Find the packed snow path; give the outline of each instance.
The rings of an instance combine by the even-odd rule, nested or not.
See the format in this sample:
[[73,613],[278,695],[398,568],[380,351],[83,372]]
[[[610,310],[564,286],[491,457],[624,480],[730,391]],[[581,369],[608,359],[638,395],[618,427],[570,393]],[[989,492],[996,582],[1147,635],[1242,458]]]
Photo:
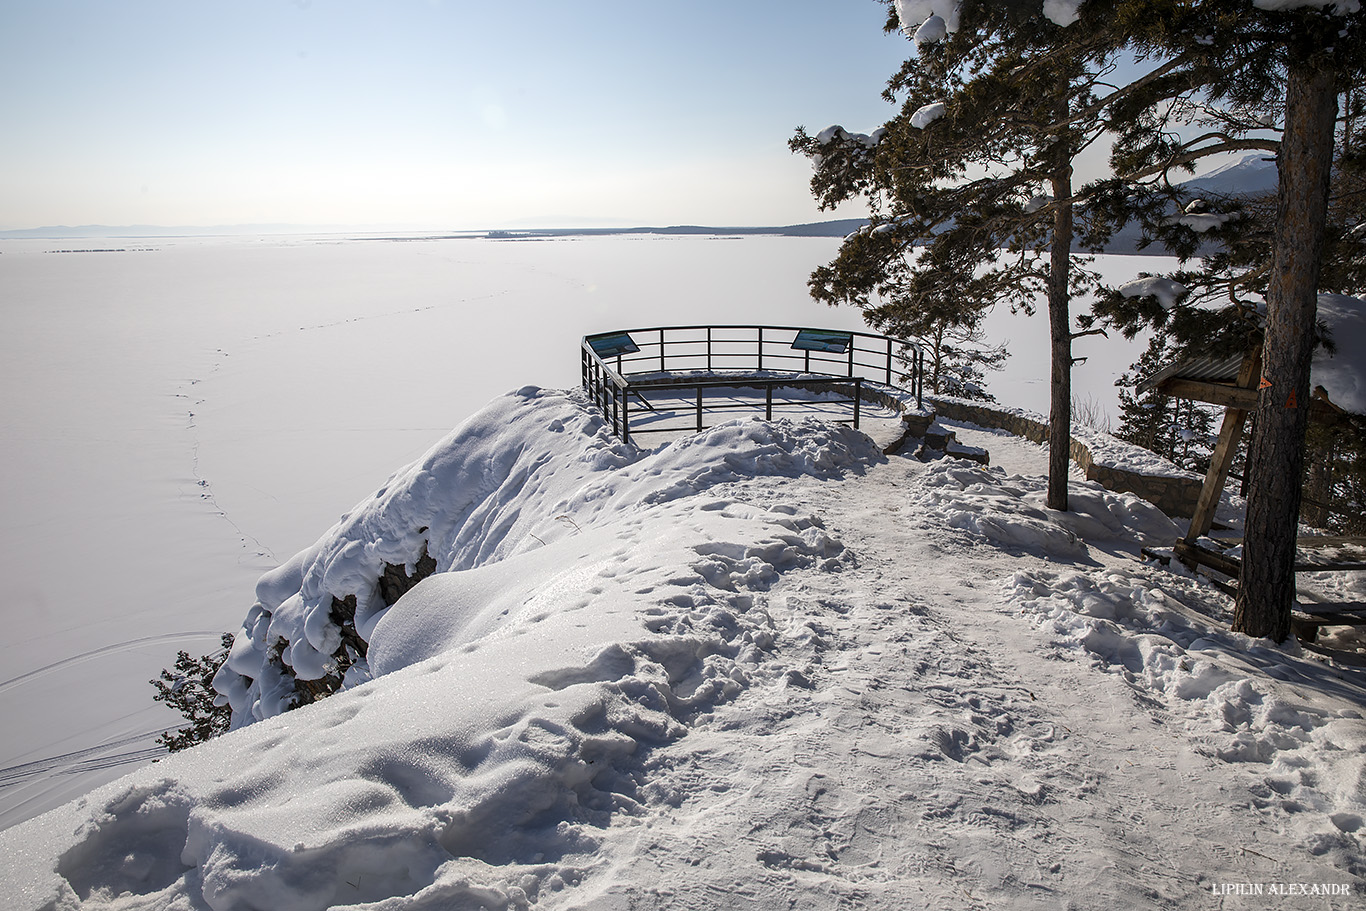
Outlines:
[[[657,893],[664,908],[721,908],[720,894],[744,896],[748,907],[1057,907],[1103,899],[1107,907],[1207,907],[1220,883],[1361,882],[1361,844],[1327,819],[1302,819],[1324,800],[1302,781],[1362,796],[1360,680],[1340,691],[1352,759],[1340,769],[1346,781],[1317,781],[1316,758],[1236,754],[1239,734],[1270,738],[1313,756],[1314,746],[1249,718],[1237,734],[1205,713],[1238,715],[1237,692],[1200,700],[1193,689],[1171,698],[1148,668],[1127,666],[1144,645],[1116,628],[1112,644],[1079,649],[1053,625],[1042,631],[1001,595],[1021,579],[1056,580],[1048,555],[1026,548],[1005,554],[917,515],[918,489],[938,474],[991,478],[974,467],[932,466],[895,459],[859,478],[833,485],[802,485],[802,500],[857,557],[838,577],[812,577],[775,587],[768,601],[776,622],[803,630],[781,661],[798,663],[771,693],[750,692],[716,711],[711,724],[664,751],[698,793],[688,810],[651,820],[620,874],[622,896]],[[1139,565],[1127,553],[1090,549],[1108,583],[1095,592],[1097,601],[1124,604],[1131,589],[1156,583],[1196,600],[1200,586]],[[1288,699],[1315,698],[1337,689],[1335,677],[1279,654],[1265,657],[1282,676],[1319,681]],[[759,479],[737,492],[753,503],[781,502],[793,494],[789,479]],[[1305,734],[1329,720],[1331,712],[1301,716]],[[1322,907],[1350,907],[1354,899],[1343,897]],[[1167,626],[1185,626],[1185,614],[1175,614]],[[1355,815],[1338,821],[1357,830]]]
[[[232,690],[242,728],[0,834],[0,894],[12,908],[402,909],[1075,907],[1146,908],[1265,907],[1225,887],[1313,889],[1296,907],[1354,908],[1366,869],[1366,687],[1359,671],[1227,633],[1225,598],[1203,583],[1136,560],[1141,538],[1170,539],[1174,525],[1145,502],[1076,482],[1070,515],[1043,510],[1044,479],[960,462],[884,458],[864,435],[816,422],[734,422],[644,455],[613,442],[579,396],[526,389],[495,403],[349,514],[313,547],[264,580],[234,665],[260,673]],[[370,683],[282,715],[277,685],[252,649],[288,629],[297,670],[312,660],[301,643],[329,638],[308,606],[421,545],[439,556],[440,572],[368,618]],[[1038,448],[999,437],[989,447],[1008,466],[1029,465]]]

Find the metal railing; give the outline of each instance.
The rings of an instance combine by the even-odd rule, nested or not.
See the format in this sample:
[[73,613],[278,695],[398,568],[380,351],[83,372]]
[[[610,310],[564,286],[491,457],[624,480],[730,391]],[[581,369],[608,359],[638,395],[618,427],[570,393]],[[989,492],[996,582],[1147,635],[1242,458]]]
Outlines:
[[[916,342],[866,332],[814,330],[802,327],[739,325],[660,327],[624,330],[586,335],[580,342],[582,385],[618,436],[629,442],[633,432],[630,418],[632,397],[647,411],[655,411],[645,391],[694,390],[695,431],[703,430],[703,391],[724,388],[761,388],[765,390],[765,417],[772,420],[775,389],[795,386],[815,390],[852,390],[853,424],[857,429],[865,381],[893,387],[895,379],[903,379],[921,407],[925,352]],[[793,347],[800,335],[813,332],[849,339],[843,352]],[[629,343],[604,356],[594,346],[594,341],[629,338]],[[718,410],[758,406],[714,405],[704,410]],[[683,428],[669,427],[634,432],[669,432]]]

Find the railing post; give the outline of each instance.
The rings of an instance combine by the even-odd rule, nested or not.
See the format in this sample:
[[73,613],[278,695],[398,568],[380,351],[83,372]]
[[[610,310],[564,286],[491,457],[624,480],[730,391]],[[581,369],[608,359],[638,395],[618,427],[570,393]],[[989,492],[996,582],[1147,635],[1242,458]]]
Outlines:
[[917,409],[923,408],[922,402],[924,378],[924,352],[917,347],[914,359],[914,383],[916,390]]
[[885,382],[887,386],[892,386],[892,380],[893,344],[893,340],[889,337],[887,341],[886,377]]
[[773,391],[773,386],[771,383],[766,385],[766,421],[772,421]]
[[618,394],[621,401],[622,423],[622,430],[621,434],[623,442],[630,443],[629,420],[629,397],[624,390],[619,389]]
[[763,371],[763,346],[764,342],[763,329],[761,326],[757,328],[758,333],[757,356],[757,370]]
[[848,377],[854,377],[854,353],[856,345],[856,341],[851,337],[848,352]]
[[709,325],[706,330],[707,371],[712,371],[712,329]]
[[696,390],[696,428],[699,433],[703,430],[703,412],[702,408],[703,396],[703,389],[700,384]]
[[804,373],[810,373],[810,350],[806,349],[804,352]]
[[854,429],[859,429],[860,425],[860,416],[861,386],[862,378],[857,376],[854,380],[853,424]]
[[660,327],[659,334],[660,358],[660,372],[662,373],[666,372],[665,349],[665,329]]

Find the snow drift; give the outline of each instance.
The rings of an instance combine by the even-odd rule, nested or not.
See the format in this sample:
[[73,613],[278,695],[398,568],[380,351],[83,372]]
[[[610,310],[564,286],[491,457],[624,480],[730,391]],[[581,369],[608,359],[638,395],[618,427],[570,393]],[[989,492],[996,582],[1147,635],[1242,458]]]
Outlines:
[[[1072,514],[1046,510],[1040,473],[883,456],[864,434],[818,421],[735,421],[649,452],[616,442],[581,395],[527,387],[493,402],[347,514],[314,545],[263,578],[220,683],[233,703],[236,729],[0,834],[0,891],[7,907],[37,911],[415,909],[839,907],[987,906],[1039,908],[1104,900],[1114,909],[1203,908],[1218,884],[1287,881],[1332,887],[1326,907],[1348,907],[1366,869],[1366,685],[1359,670],[1227,633],[1209,585],[1135,560],[1139,538],[1173,536],[1171,520],[1144,501],[1077,481]],[[323,672],[350,646],[347,686],[330,698],[286,712],[292,677]],[[1043,462],[1038,446],[991,436],[992,452],[1014,466]],[[391,566],[424,577],[388,604],[380,580]],[[354,626],[337,623],[333,600],[354,603]]]
[[[716,483],[770,473],[833,479],[883,460],[869,437],[816,423],[731,422],[652,454],[616,442],[582,396],[527,388],[495,401],[349,513],[313,546],[265,576],[218,684],[232,701],[236,733],[140,772],[22,830],[77,833],[52,870],[21,866],[26,894],[89,904],[111,899],[159,908],[178,895],[198,895],[213,908],[311,909],[422,892],[424,900],[522,907],[543,886],[556,889],[579,875],[555,859],[594,848],[593,829],[645,799],[632,754],[680,735],[680,721],[737,693],[772,631],[751,597],[793,566],[838,571],[844,549],[793,506],[764,509],[704,495]],[[305,680],[325,674],[342,632],[330,615],[331,599],[356,596],[356,624],[370,650],[351,670],[350,683],[379,680],[282,717],[293,691],[291,670]],[[462,879],[438,882],[438,869],[455,856],[496,864],[535,859],[542,873],[477,888]],[[376,583],[385,563],[414,564],[423,552],[435,556],[438,572],[386,608]]]

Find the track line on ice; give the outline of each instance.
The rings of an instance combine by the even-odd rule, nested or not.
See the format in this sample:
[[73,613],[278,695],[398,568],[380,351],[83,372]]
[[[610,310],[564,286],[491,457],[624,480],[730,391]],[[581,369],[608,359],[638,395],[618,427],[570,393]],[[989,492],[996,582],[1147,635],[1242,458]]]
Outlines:
[[72,665],[108,655],[132,650],[150,644],[203,638],[218,639],[222,634],[217,631],[188,631],[136,638],[105,646],[63,659],[6,680],[0,683],[0,694],[53,672],[66,668]]
[[250,337],[247,341],[259,341],[271,339],[296,332],[314,331],[338,327],[381,319],[390,319],[441,310],[454,306],[462,306],[508,295],[508,291],[500,291],[489,294],[465,298],[447,303],[390,311],[384,313],[370,314],[310,325],[303,325]]
[[[248,533],[230,517],[218,502],[210,481],[201,475],[199,453],[201,445],[195,411],[189,409],[186,429],[191,433],[191,476],[199,490],[199,499],[207,503],[218,516],[228,523],[237,534],[242,550],[252,550],[251,545],[255,545],[255,556],[266,557],[276,563],[280,562],[271,549],[254,536]],[[195,406],[203,405],[205,400],[201,399],[194,402]],[[176,397],[189,398],[184,393],[178,393]],[[217,352],[226,357],[226,353],[219,348]],[[197,384],[200,380],[190,380],[191,385]]]
[[124,737],[101,745],[0,769],[0,790],[16,786],[48,773],[63,775],[74,775],[134,763],[140,763],[167,754],[165,746],[159,745],[109,754],[107,750],[140,742],[159,735],[174,728],[163,729],[159,728]]

